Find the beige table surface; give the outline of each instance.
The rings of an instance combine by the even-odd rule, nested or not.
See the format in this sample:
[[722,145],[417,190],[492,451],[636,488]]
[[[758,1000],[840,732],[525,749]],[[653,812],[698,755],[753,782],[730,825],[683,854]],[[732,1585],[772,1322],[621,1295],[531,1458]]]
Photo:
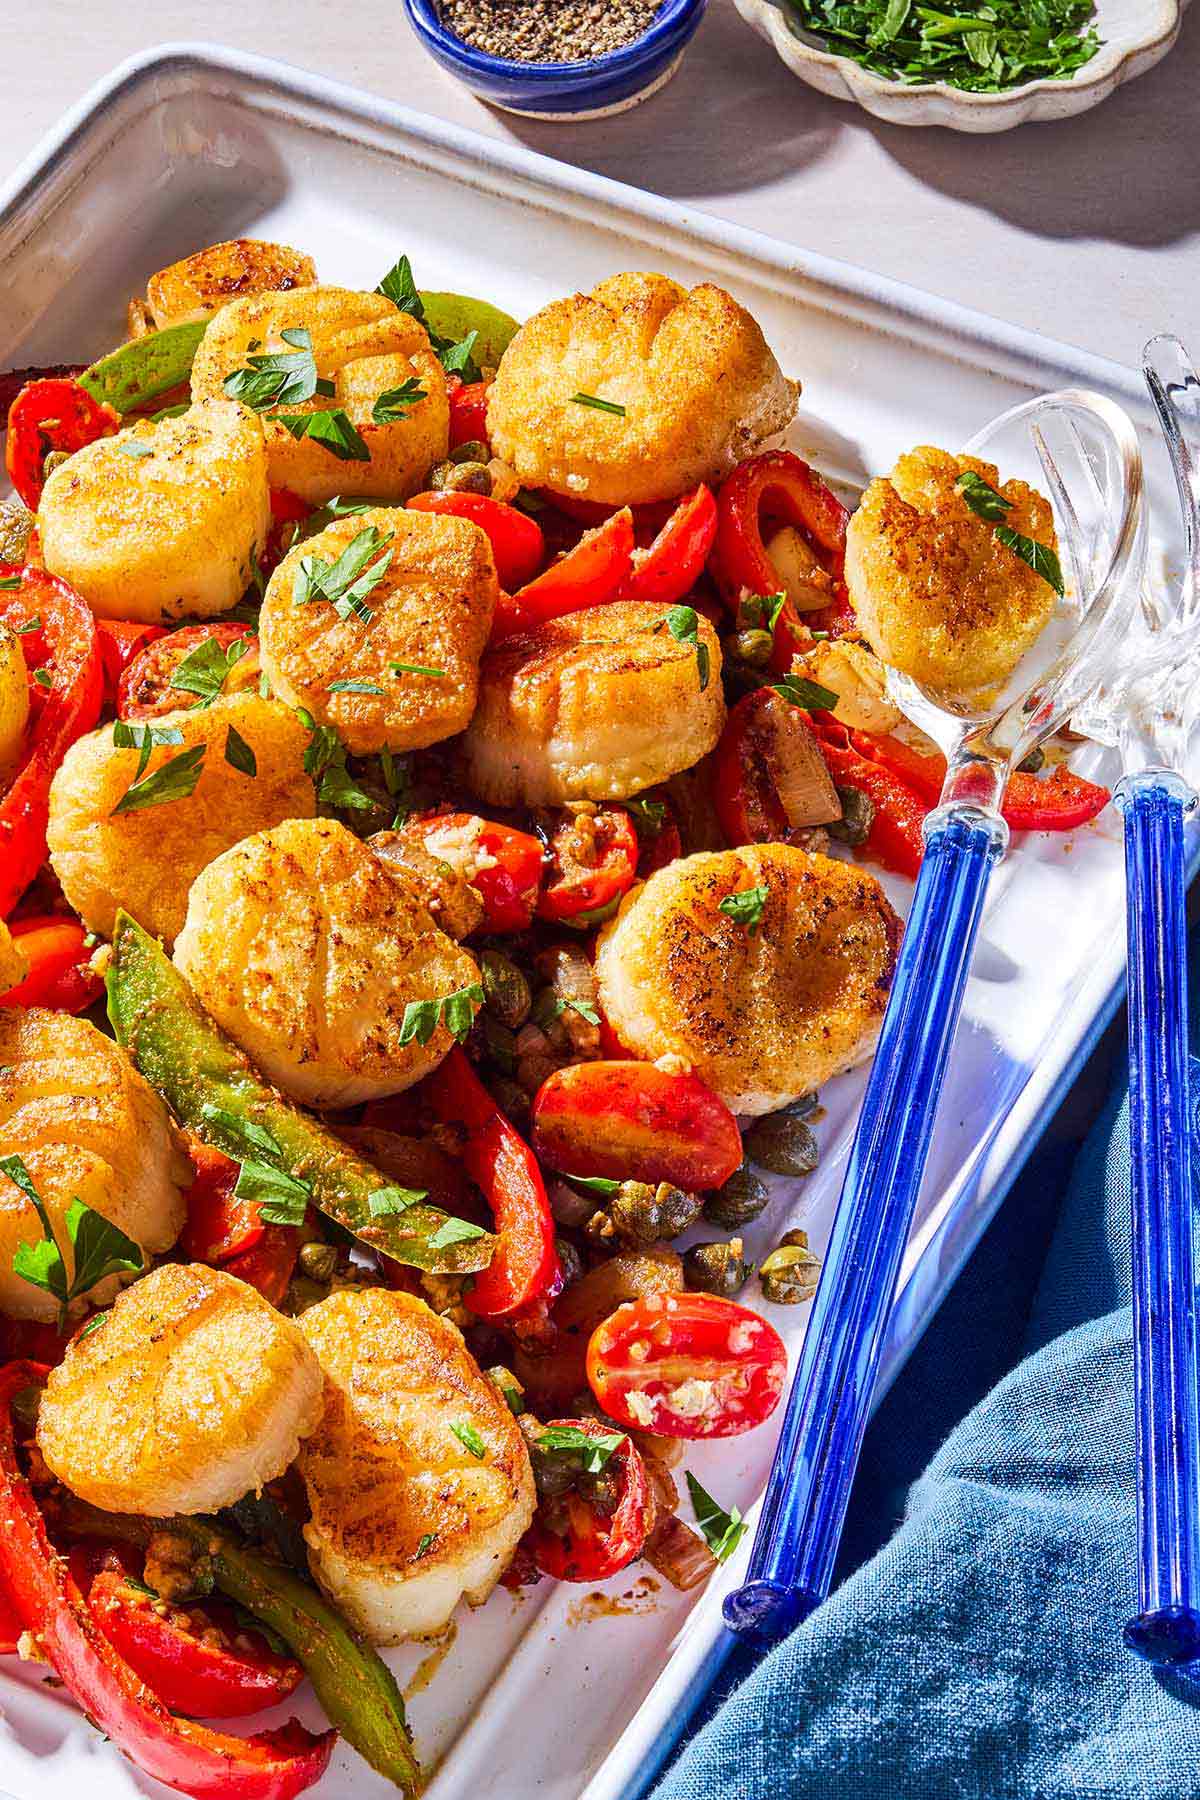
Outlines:
[[490,111],[440,71],[418,47],[396,0],[362,0],[349,8],[322,0],[212,0],[203,8],[177,0],[141,5],[125,0],[0,0],[0,173],[7,174],[63,110],[118,61],[161,41],[202,38],[280,57],[492,135],[518,139],[535,149],[887,274],[1126,362],[1134,362],[1148,334],[1168,327],[1200,343],[1200,3],[1190,9],[1180,42],[1165,63],[1081,118],[984,137],[885,126],[798,83],[725,0],[714,0],[679,74],[661,93],[624,117],[584,124],[540,124]]

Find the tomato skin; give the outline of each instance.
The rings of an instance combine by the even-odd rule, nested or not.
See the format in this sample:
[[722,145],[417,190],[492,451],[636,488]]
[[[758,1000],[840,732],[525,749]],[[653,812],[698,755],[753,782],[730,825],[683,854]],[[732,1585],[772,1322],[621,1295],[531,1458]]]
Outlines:
[[115,708],[120,679],[126,668],[141,649],[166,633],[165,627],[133,620],[114,620],[98,618],[96,622],[98,631],[104,678],[104,703]]
[[[408,820],[402,834],[415,840],[435,855],[459,870],[485,906],[483,928],[494,933],[526,931],[533,921],[543,864],[543,851],[539,838],[474,814],[452,812]],[[464,835],[463,850],[439,840],[445,832]],[[472,867],[475,852],[487,866]]]
[[480,441],[488,444],[487,417],[488,393],[491,383],[483,381],[466,384],[458,376],[451,376],[447,382],[449,406],[449,448],[454,449],[465,443]]
[[540,569],[545,557],[545,543],[541,529],[535,520],[515,507],[479,494],[433,491],[416,495],[404,503],[407,509],[464,518],[484,531],[491,544],[500,586],[507,594],[529,583]]
[[493,644],[519,631],[530,629],[559,617],[619,599],[633,569],[634,533],[630,509],[622,508],[597,529],[584,533],[576,546],[515,594],[498,610],[491,634]]
[[[627,1437],[606,1462],[604,1474],[616,1476],[619,1484],[616,1508],[604,1515],[574,1488],[553,1503],[541,1502],[524,1540],[539,1570],[558,1579],[573,1582],[593,1582],[619,1572],[640,1554],[653,1527],[655,1508],[642,1457]],[[574,1428],[590,1436],[604,1436],[610,1431],[607,1422],[593,1419],[564,1419],[550,1421],[551,1426]],[[550,1519],[567,1526],[565,1533],[553,1529]]]
[[81,923],[73,916],[55,914],[24,917],[11,925],[12,938],[27,962],[28,973],[22,982],[0,996],[1,1006],[40,1006],[77,1015],[93,1004],[104,990],[103,978],[89,972],[92,950],[86,946],[86,934]]
[[632,886],[637,874],[639,847],[636,830],[628,812],[614,807],[588,816],[585,828],[594,833],[595,863],[585,864],[571,852],[581,822],[570,816],[555,832],[550,848],[551,870],[537,906],[538,916],[551,922],[586,926],[594,921],[594,915],[610,907]]
[[[589,1385],[604,1413],[628,1428],[687,1439],[737,1436],[764,1422],[782,1398],[787,1374],[786,1348],[774,1327],[759,1315],[737,1303],[708,1294],[664,1292],[622,1305],[595,1329],[588,1345],[587,1370]],[[697,1395],[697,1383],[711,1384],[711,1391]]]
[[[1060,763],[1044,778],[1017,770],[1009,779],[1001,809],[1006,822],[1015,830],[1070,830],[1097,816],[1111,797],[1108,788],[1089,782]],[[931,807],[939,802],[946,771],[945,759],[938,752],[920,753],[896,737],[852,731],[849,738],[854,749],[893,772]]]
[[73,378],[53,377],[30,382],[21,390],[9,409],[5,460],[7,472],[17,494],[31,512],[37,510],[45,483],[44,460],[51,449],[71,453],[120,429],[122,421],[113,407],[98,401]]
[[647,550],[634,552],[632,572],[622,594],[623,599],[673,604],[683,599],[701,576],[715,540],[717,528],[717,503],[710,489],[701,484],[680,501]]
[[282,1303],[295,1270],[301,1244],[301,1231],[295,1227],[273,1224],[262,1226],[263,1236],[255,1245],[229,1258],[222,1265],[228,1273],[252,1286],[272,1305],[278,1307]]
[[190,1260],[217,1266],[261,1243],[266,1229],[260,1218],[257,1203],[237,1197],[234,1191],[240,1172],[239,1163],[190,1136],[187,1149],[197,1174],[186,1194],[187,1218],[179,1243]]
[[117,712],[122,721],[150,720],[172,711],[199,706],[200,696],[171,686],[171,675],[180,662],[207,640],[215,640],[224,651],[237,640],[245,640],[249,648],[235,666],[224,692],[235,692],[250,686],[258,679],[258,637],[253,627],[240,622],[216,621],[170,630],[142,648],[121,674],[117,689]]
[[269,492],[271,519],[266,541],[259,553],[259,571],[264,576],[269,576],[282,560],[290,543],[292,527],[307,520],[316,508],[287,488],[270,487]]
[[780,841],[787,835],[788,821],[770,774],[766,746],[774,729],[786,729],[786,715],[793,709],[768,687],[744,695],[731,710],[713,757],[713,798],[722,833],[731,846]]
[[692,1191],[722,1186],[742,1161],[742,1143],[736,1120],[725,1103],[694,1074],[672,1073],[645,1062],[611,1060],[569,1065],[550,1074],[535,1096],[531,1112],[533,1145],[538,1157],[565,1174],[631,1179],[655,1184],[663,1180]]

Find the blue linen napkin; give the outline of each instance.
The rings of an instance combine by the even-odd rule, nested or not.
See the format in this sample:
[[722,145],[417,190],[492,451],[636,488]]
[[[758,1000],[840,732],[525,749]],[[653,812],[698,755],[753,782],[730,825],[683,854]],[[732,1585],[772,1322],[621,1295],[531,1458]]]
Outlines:
[[[1013,1196],[872,1427],[872,1463],[860,1475],[885,1510],[908,1435],[927,1439],[930,1419],[961,1419],[908,1492],[903,1521],[873,1557],[850,1575],[818,1613],[754,1668],[681,1754],[653,1796],[659,1800],[1200,1800],[1200,1683],[1155,1675],[1121,1647],[1121,1624],[1135,1609],[1135,1512],[1127,1133],[1123,1055],[1117,1056],[1120,1081],[1077,1157],[1058,1208],[1053,1145]],[[981,1355],[996,1357],[1004,1328],[1027,1357],[964,1417],[945,1408]],[[1200,1104],[1200,1064],[1192,1063],[1193,1103]],[[1192,995],[1200,994],[1193,940]],[[1024,1332],[1012,1317],[1028,1302]]]

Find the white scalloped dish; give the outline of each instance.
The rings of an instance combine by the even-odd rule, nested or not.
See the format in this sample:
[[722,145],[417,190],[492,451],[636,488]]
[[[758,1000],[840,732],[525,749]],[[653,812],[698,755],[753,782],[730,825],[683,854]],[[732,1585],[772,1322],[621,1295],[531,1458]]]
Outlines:
[[1121,84],[1148,71],[1166,55],[1176,41],[1188,0],[1096,0],[1095,23],[1102,42],[1098,53],[1069,80],[1040,79],[997,93],[971,93],[940,82],[911,85],[883,78],[824,47],[818,38],[800,29],[787,0],[733,0],[739,14],[775,48],[782,61],[805,83],[836,99],[849,101],[888,123],[916,126],[941,126],[967,132],[998,132],[1027,122],[1051,122],[1079,114],[1102,102]]

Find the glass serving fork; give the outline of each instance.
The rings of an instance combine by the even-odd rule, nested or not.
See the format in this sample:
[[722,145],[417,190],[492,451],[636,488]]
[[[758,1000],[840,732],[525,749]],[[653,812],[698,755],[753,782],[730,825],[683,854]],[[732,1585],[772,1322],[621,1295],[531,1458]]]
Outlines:
[[731,1630],[765,1643],[776,1642],[819,1605],[828,1593],[889,1316],[931,1141],[937,1105],[992,869],[1009,838],[999,810],[1009,773],[1109,676],[1141,584],[1145,553],[1141,462],[1134,429],[1122,410],[1099,395],[1071,390],[1023,403],[994,421],[967,447],[1041,487],[1053,500],[1069,595],[1002,692],[973,707],[951,693],[929,691],[891,670],[888,691],[905,715],[938,742],[949,764],[940,804],[925,822],[925,851],[834,1223],[771,1471],[745,1585],[725,1598],[724,1618]]
[[1188,1069],[1184,819],[1196,808],[1197,793],[1185,771],[1200,695],[1200,378],[1180,340],[1164,335],[1147,343],[1142,365],[1171,459],[1183,515],[1185,559],[1181,578],[1159,593],[1146,586],[1137,633],[1130,638],[1121,681],[1096,696],[1077,719],[1082,729],[1118,746],[1125,772],[1114,794],[1123,816],[1126,870],[1135,1409],[1137,1438],[1139,1611],[1124,1627],[1125,1644],[1138,1656],[1163,1667],[1200,1660],[1200,1407],[1198,1397],[1191,1134]]

